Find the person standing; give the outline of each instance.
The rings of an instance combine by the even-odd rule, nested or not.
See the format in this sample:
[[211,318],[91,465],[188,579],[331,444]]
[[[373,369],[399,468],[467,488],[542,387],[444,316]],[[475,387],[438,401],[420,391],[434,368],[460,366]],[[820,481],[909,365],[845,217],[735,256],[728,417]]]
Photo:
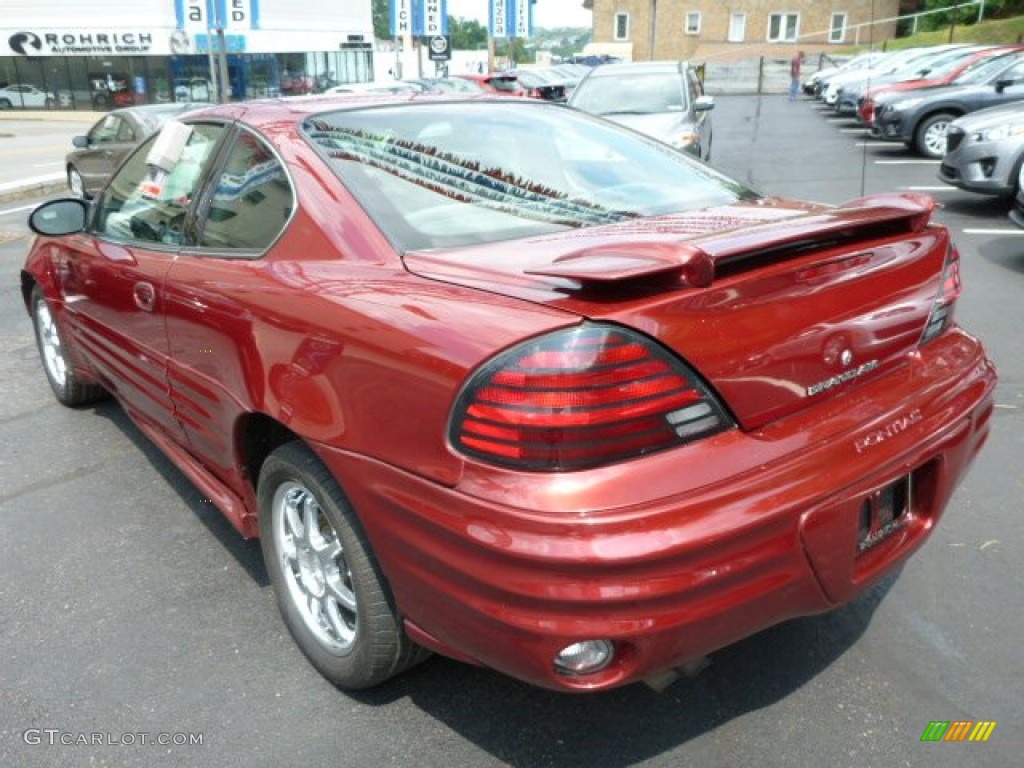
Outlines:
[[795,101],[799,90],[799,84],[801,65],[804,59],[804,53],[801,49],[791,60],[791,82],[789,96],[789,101]]

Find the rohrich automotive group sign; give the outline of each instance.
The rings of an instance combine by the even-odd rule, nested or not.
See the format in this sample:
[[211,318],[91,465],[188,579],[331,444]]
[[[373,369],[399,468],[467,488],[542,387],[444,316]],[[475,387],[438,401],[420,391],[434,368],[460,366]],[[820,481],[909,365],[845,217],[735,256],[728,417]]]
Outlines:
[[53,30],[18,31],[8,37],[7,44],[14,53],[25,56],[126,54],[143,54],[154,53],[154,36],[153,32],[135,31],[105,31],[91,30],[87,32],[57,29]]
[[391,0],[390,29],[392,36],[398,37],[409,35],[420,37],[432,37],[446,35],[448,31],[447,14],[447,0]]

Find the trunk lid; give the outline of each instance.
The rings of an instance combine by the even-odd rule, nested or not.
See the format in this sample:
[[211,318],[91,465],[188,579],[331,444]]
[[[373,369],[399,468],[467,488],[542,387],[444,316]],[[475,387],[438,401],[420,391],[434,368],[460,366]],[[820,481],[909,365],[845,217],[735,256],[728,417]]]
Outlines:
[[927,226],[934,202],[917,194],[863,198],[836,208],[768,199],[542,237],[445,250],[406,253],[405,264],[412,273],[560,308],[589,319],[620,323],[655,337],[706,377],[743,427],[751,430],[905,363],[917,347],[937,294],[949,240],[944,228]]

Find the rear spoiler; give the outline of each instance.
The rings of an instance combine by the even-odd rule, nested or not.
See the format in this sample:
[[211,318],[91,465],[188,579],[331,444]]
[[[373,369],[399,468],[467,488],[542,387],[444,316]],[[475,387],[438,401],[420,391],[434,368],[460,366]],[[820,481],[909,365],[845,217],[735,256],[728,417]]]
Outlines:
[[929,222],[936,205],[931,196],[907,193],[868,196],[856,199],[832,209],[765,224],[727,231],[693,241],[665,242],[638,241],[602,245],[569,253],[542,267],[526,270],[527,274],[577,280],[585,286],[605,286],[626,281],[655,280],[681,282],[690,287],[706,287],[712,283],[716,269],[748,261],[769,258],[777,260],[809,250],[920,232]]
[[697,246],[709,254],[717,267],[743,260],[774,256],[789,251],[794,255],[808,248],[919,233],[927,226],[937,205],[931,196],[912,193],[875,195],[858,198],[826,211],[709,236],[696,241]]

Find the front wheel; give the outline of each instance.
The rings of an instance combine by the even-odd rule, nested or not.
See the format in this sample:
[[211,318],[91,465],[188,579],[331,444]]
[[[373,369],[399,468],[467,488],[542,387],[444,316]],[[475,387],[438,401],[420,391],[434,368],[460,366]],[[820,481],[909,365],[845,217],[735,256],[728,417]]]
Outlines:
[[386,583],[355,514],[333,476],[307,447],[295,441],[273,450],[261,469],[258,486],[260,535],[265,563],[283,618],[297,644],[322,675],[342,689],[362,689],[377,685],[427,657],[427,652],[407,639]]
[[0,109],[6,110],[12,108],[12,103],[9,99],[5,98],[0,98]]
[[948,113],[938,113],[930,116],[921,122],[915,133],[915,147],[919,154],[927,158],[938,159],[942,158],[946,152],[947,142],[946,138],[949,126],[956,116]]
[[86,404],[102,398],[106,393],[98,384],[87,384],[79,381],[71,364],[67,349],[49,305],[38,286],[31,293],[30,305],[37,344],[47,379],[58,401],[64,405],[72,407]]

